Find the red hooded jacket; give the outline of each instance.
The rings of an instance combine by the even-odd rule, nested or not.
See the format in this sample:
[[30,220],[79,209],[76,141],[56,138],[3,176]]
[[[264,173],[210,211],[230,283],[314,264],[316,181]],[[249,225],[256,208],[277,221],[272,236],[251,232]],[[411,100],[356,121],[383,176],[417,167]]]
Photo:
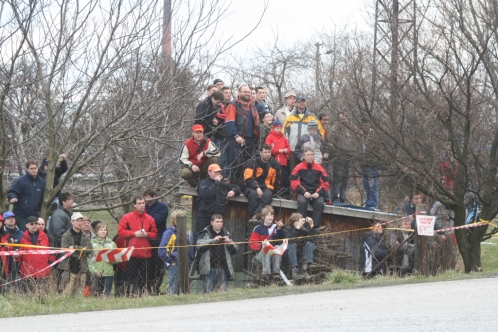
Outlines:
[[[157,236],[157,228],[154,219],[144,211],[142,214],[139,214],[136,209],[134,211],[124,215],[118,225],[118,235],[121,237],[126,239],[128,243],[127,247],[135,247],[131,257],[140,258],[148,258],[152,257],[151,249],[139,249],[142,248],[148,248],[151,246],[149,240],[154,240]],[[148,235],[148,237],[139,238],[135,237],[135,232],[143,229]]]
[[[271,146],[271,152],[275,159],[283,166],[287,166],[288,162],[287,158],[291,152],[289,142],[287,138],[280,132],[280,134],[272,130],[267,137],[265,143]],[[279,149],[287,149],[287,153],[279,153]]]
[[[19,260],[20,272],[23,277],[31,275],[31,278],[42,278],[50,276],[51,269],[50,268],[43,271],[40,271],[45,268],[49,265],[49,261],[54,261],[55,257],[50,254],[28,254],[24,255],[20,255]],[[28,230],[26,230],[23,235],[21,239],[21,244],[33,245],[49,247],[50,245],[48,236],[42,231],[39,231],[37,243],[32,243],[30,235]],[[18,251],[27,250],[47,250],[49,249],[35,248],[29,248],[21,247]]]

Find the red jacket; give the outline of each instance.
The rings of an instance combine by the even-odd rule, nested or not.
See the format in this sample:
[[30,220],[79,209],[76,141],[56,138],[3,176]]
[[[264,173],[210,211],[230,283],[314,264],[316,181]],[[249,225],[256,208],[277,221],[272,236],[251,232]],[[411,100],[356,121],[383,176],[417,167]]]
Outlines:
[[[265,143],[271,146],[271,152],[275,159],[283,166],[287,166],[288,162],[287,158],[291,152],[289,142],[287,138],[280,132],[280,133],[275,132],[272,130],[267,137]],[[279,153],[279,149],[287,149],[287,153]]]
[[188,159],[190,162],[199,167],[203,165],[206,161],[208,157],[205,155],[202,156],[200,163],[197,158],[200,153],[206,151],[209,147],[209,145],[211,141],[210,139],[205,137],[202,141],[205,141],[203,148],[199,151],[200,144],[195,141],[193,137],[190,137],[189,139],[184,142],[186,148],[187,148],[189,156]]
[[303,194],[308,191],[311,194],[317,193],[322,196],[329,191],[329,179],[326,172],[322,166],[314,162],[309,165],[305,160],[296,166],[292,172],[290,177],[291,183],[291,188],[298,194]]
[[[128,243],[127,247],[135,247],[131,257],[140,258],[148,258],[152,257],[151,249],[139,249],[142,248],[150,248],[150,240],[156,239],[157,235],[157,228],[154,219],[144,211],[142,214],[139,214],[136,209],[134,211],[124,215],[118,225],[118,235],[126,239]],[[148,237],[140,238],[135,237],[135,232],[143,229],[148,235]]]
[[[265,226],[263,222],[255,227],[250,237],[249,244],[251,251],[260,251],[262,248],[262,242],[265,240],[269,240],[284,239],[284,230],[282,229],[278,230],[276,223],[269,226]],[[275,246],[277,244],[273,243],[271,244]]]
[[[40,278],[49,277],[51,270],[51,268],[41,271],[49,265],[49,261],[55,261],[54,256],[50,254],[27,254],[25,255],[20,255],[19,260],[20,272],[23,277],[31,275],[31,278]],[[39,231],[38,239],[36,243],[32,243],[30,235],[28,230],[26,230],[23,235],[21,239],[21,244],[33,245],[49,247],[50,245],[48,236],[43,232]],[[40,248],[29,248],[21,247],[18,251],[29,250],[47,250]]]

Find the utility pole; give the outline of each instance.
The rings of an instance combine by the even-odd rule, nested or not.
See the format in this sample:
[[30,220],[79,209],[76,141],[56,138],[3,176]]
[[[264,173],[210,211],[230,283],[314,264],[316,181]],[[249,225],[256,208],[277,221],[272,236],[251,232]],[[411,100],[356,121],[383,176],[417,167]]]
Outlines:
[[320,47],[322,44],[318,42],[315,44],[316,48],[316,65],[315,72],[316,70],[315,77],[315,91],[316,95],[318,95],[320,90]]
[[171,35],[171,10],[172,0],[164,0],[163,19],[163,26],[162,33],[163,31],[162,44],[162,53],[164,60],[169,60],[172,54]]
[[390,97],[389,104],[389,110],[393,115],[399,110],[399,97],[401,89],[409,82],[415,80],[417,48],[416,5],[416,0],[376,0],[375,13],[374,41],[371,98],[371,107],[375,104],[378,89],[383,86],[389,86]]

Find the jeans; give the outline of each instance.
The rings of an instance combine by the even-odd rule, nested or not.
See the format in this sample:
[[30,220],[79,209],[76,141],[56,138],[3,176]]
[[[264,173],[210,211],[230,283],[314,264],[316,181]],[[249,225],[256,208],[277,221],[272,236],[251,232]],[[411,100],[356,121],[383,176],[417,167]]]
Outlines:
[[227,169],[231,170],[232,175],[231,180],[231,184],[239,184],[242,180],[242,174],[247,162],[253,157],[254,152],[255,138],[244,138],[246,145],[242,146],[236,142],[236,140],[232,138],[229,139],[229,145],[226,158]]
[[179,290],[178,281],[179,283],[178,274],[178,266],[176,265],[170,265],[167,267],[168,283],[168,287],[166,293],[168,295],[177,295],[179,294]]
[[114,277],[112,276],[108,276],[106,277],[101,277],[97,278],[97,291],[99,295],[103,293],[106,295],[110,295],[111,293]]
[[224,288],[225,290],[228,286],[228,281],[225,269],[211,268],[209,274],[204,276],[203,277],[203,289],[204,293],[209,293],[213,291],[216,286],[219,286],[219,288]]
[[[255,257],[255,258],[258,262],[262,263],[263,270],[263,274],[267,274],[268,275],[272,273],[272,272],[275,274],[279,274],[280,270],[281,261],[282,257],[278,255],[269,256],[264,253],[263,249],[261,249]],[[271,269],[270,258],[273,263],[273,269]],[[278,246],[273,246],[277,249],[279,249],[281,245],[276,245]]]
[[298,248],[295,242],[288,245],[287,253],[289,261],[290,261],[291,267],[296,267],[298,266],[298,262],[300,258],[304,254],[305,259],[305,263],[313,263],[313,253],[316,247],[316,245],[311,241],[307,241],[303,248]]
[[225,178],[230,178],[231,174],[230,170],[229,169],[225,169],[227,164],[227,155],[229,152],[229,139],[225,137],[223,138],[213,138],[212,140],[213,142],[220,151],[220,155],[218,158],[218,163],[221,169],[222,169],[222,173]]
[[297,194],[297,201],[298,205],[297,210],[303,217],[307,217],[307,212],[308,202],[312,206],[313,210],[312,216],[314,227],[319,227],[322,221],[322,217],[324,208],[324,199],[321,195],[316,199],[307,199],[301,194]]
[[366,197],[365,202],[365,207],[373,209],[376,209],[378,204],[378,194],[380,175],[380,170],[372,168],[371,166],[361,167],[362,180],[365,193]]

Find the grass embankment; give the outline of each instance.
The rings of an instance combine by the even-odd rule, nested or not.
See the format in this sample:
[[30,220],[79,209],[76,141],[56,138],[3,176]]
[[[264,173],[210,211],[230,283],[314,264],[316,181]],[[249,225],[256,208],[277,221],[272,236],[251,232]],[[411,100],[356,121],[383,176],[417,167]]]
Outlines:
[[253,298],[286,295],[322,291],[357,288],[385,286],[419,283],[494,277],[498,276],[498,238],[493,238],[482,244],[482,252],[483,272],[479,273],[466,274],[452,271],[433,277],[410,276],[402,278],[387,276],[364,280],[357,274],[337,270],[329,274],[324,282],[319,285],[303,285],[292,287],[283,287],[271,286],[252,289],[235,288],[223,293],[213,293],[205,295],[199,294],[184,295],[168,297],[163,295],[139,298],[110,298],[106,299],[78,296],[73,298],[57,295],[22,296],[14,294],[0,296],[0,317],[12,317],[45,314],[67,313],[89,311],[175,305],[248,299]]

